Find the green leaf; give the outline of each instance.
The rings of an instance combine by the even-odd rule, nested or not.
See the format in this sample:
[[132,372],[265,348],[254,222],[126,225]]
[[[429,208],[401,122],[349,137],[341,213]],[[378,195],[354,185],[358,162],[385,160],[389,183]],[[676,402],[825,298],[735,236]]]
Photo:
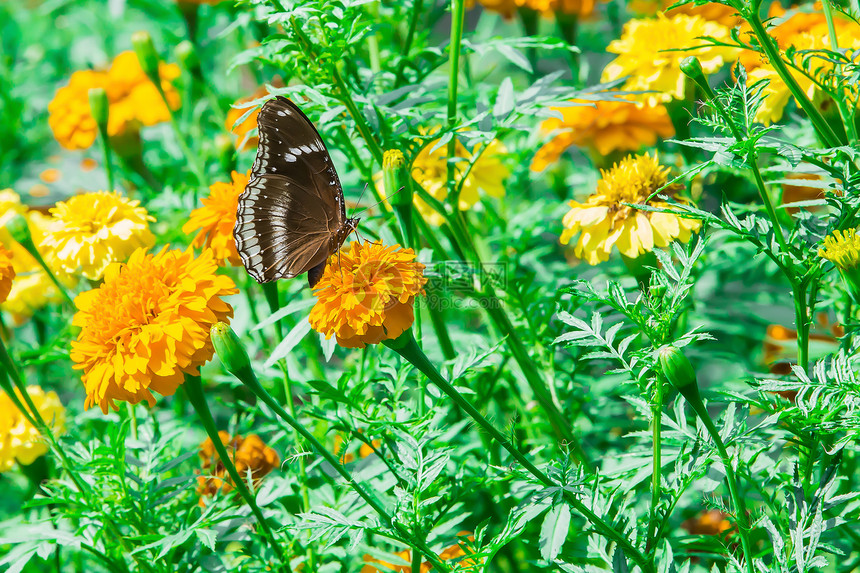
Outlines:
[[541,526],[540,541],[540,549],[541,555],[545,560],[550,561],[554,560],[559,554],[566,539],[570,523],[570,510],[566,503],[562,503],[553,507],[547,513]]

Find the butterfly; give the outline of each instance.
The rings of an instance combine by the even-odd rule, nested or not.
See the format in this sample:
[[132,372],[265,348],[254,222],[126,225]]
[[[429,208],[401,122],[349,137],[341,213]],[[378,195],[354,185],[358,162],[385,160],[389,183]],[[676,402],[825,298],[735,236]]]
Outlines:
[[260,283],[295,277],[307,272],[309,286],[314,287],[322,276],[329,256],[337,252],[350,233],[357,228],[359,218],[347,218],[342,187],[329,152],[314,125],[294,103],[285,97],[278,96],[264,103],[258,115],[259,144],[257,154],[247,186],[239,198],[236,222],[233,232],[238,252],[248,273]]

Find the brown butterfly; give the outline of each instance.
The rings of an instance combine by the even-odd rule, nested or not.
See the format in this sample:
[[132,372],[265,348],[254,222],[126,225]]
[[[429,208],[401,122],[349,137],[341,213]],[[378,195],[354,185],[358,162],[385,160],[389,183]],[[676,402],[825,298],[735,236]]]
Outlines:
[[264,103],[258,115],[259,145],[249,182],[239,198],[236,223],[233,232],[238,252],[248,273],[261,284],[283,278],[292,278],[307,272],[309,285],[313,287],[321,279],[328,257],[337,252],[350,233],[356,229],[359,219],[346,217],[342,187],[325,144],[312,123],[296,105],[285,97],[278,96]]

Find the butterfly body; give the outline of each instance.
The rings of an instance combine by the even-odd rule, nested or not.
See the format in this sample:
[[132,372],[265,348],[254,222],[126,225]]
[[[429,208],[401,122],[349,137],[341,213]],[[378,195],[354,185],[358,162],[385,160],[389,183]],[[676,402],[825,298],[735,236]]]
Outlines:
[[234,236],[239,254],[247,271],[258,282],[268,282],[283,278],[292,278],[307,272],[310,286],[314,286],[322,275],[328,257],[336,252],[358,224],[358,218],[347,218],[341,185],[328,150],[314,126],[295,104],[283,97],[279,96],[266,102],[258,115],[259,142],[257,155],[248,184],[239,199]]

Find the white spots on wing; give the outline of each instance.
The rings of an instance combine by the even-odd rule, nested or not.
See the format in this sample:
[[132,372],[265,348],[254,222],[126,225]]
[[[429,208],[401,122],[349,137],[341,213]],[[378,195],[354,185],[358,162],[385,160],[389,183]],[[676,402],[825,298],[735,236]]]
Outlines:
[[284,153],[284,159],[288,162],[292,163],[297,161],[297,156],[291,153]]
[[300,148],[304,153],[310,153],[312,150],[310,146],[306,145],[301,145]]
[[281,110],[279,110],[278,109],[277,114],[282,117],[287,117],[288,115],[285,111]]

